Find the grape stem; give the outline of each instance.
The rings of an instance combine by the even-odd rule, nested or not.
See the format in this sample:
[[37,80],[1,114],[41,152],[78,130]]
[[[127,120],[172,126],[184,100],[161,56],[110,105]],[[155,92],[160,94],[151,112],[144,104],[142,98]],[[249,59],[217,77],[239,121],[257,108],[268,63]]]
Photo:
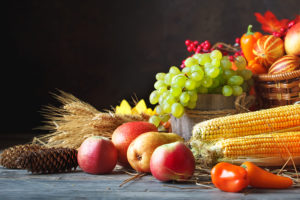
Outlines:
[[[214,44],[212,48],[215,49],[226,50],[224,51],[231,52],[238,52],[239,50],[239,48],[237,48],[229,44],[227,44],[222,42],[218,42]],[[219,44],[220,46],[220,43],[223,47],[222,48],[218,47]]]
[[189,77],[187,73],[184,74],[188,79]]

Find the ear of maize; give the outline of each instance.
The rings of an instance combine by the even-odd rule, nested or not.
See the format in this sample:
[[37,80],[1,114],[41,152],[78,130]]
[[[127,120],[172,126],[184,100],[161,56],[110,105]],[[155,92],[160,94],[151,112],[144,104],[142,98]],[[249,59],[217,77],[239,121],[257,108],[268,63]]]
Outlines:
[[193,151],[199,151],[201,157],[207,160],[212,163],[223,161],[230,162],[238,164],[246,161],[250,161],[262,166],[281,166],[287,162],[290,158],[289,164],[292,164],[292,159],[296,164],[300,164],[300,131],[295,132],[286,132],[267,134],[263,134],[253,135],[241,137],[231,138],[223,140],[219,140],[214,142],[204,143],[191,143]]
[[290,105],[267,109],[258,111],[239,114],[216,118],[198,123],[194,126],[193,131],[192,140],[196,139],[203,141],[210,141],[218,139],[223,139],[249,135],[253,135],[257,134],[274,132],[279,130],[291,128],[300,126],[300,104],[296,104],[294,105]]

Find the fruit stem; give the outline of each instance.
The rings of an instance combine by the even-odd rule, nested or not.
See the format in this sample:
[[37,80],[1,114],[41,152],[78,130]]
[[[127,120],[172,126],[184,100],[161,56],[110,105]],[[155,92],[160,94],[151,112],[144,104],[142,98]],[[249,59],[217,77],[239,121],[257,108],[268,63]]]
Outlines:
[[252,31],[252,27],[254,27],[250,24],[248,27],[246,35],[253,35],[254,33]]

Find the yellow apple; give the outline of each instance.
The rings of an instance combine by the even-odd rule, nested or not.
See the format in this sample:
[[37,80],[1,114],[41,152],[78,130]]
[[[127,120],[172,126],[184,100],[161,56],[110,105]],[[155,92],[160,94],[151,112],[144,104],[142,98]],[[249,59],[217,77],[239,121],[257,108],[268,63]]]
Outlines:
[[128,148],[127,153],[127,158],[132,168],[140,172],[146,172],[146,173],[150,172],[150,161],[152,154],[156,148],[164,144],[166,144],[178,141],[184,141],[184,139],[180,136],[174,133],[168,133],[152,132],[148,132],[140,135],[132,141]]

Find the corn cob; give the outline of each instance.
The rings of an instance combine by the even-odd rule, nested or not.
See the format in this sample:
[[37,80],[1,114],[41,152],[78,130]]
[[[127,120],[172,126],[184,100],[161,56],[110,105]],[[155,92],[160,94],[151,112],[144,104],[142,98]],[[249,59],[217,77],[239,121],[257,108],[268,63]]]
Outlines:
[[237,137],[242,136],[259,134],[264,133],[268,133],[288,128],[300,126],[300,104],[296,104],[294,105],[290,105],[267,109],[258,111],[239,114],[222,117],[209,120],[201,122],[195,125],[193,129],[193,135],[192,140],[196,139],[203,141],[209,141],[217,139],[223,139]]
[[284,164],[290,157],[296,164],[300,164],[300,131],[295,132],[286,132],[267,134],[263,134],[253,135],[241,137],[231,138],[223,140],[219,140],[214,142],[204,143],[191,143],[193,149],[200,152],[200,156],[205,159],[212,163],[223,161],[237,163],[241,163],[245,161],[251,161],[260,165],[271,166],[280,166]]

